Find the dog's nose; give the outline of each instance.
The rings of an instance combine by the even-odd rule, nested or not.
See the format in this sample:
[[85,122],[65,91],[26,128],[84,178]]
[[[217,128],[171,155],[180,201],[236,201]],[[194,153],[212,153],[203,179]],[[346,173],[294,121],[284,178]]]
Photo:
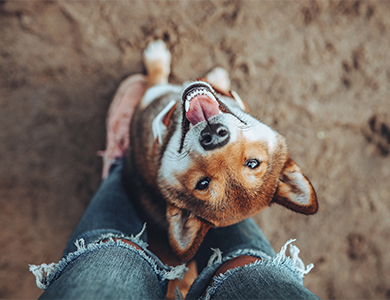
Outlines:
[[221,147],[227,144],[230,138],[230,133],[226,126],[223,125],[219,123],[215,124],[208,124],[201,132],[200,143],[202,147],[206,150],[213,150]]

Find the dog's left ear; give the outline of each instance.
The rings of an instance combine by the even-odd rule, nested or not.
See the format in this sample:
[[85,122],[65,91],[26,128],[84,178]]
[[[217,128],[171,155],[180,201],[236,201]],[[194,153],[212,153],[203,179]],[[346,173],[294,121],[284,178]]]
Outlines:
[[300,168],[293,160],[289,158],[284,166],[278,183],[277,190],[272,201],[286,207],[296,212],[308,215],[316,213],[318,209],[318,204],[316,194],[310,182],[303,174]]
[[169,239],[172,249],[181,261],[185,262],[192,258],[195,254],[204,238],[204,237],[212,225],[203,219],[197,217],[190,212],[176,207],[168,203],[167,204],[167,219],[169,223]]

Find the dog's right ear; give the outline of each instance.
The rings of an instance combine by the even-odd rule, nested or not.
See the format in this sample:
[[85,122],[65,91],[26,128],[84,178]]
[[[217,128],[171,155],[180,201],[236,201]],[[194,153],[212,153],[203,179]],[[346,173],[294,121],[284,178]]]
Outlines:
[[296,212],[308,215],[316,213],[318,209],[318,204],[316,194],[309,180],[304,175],[298,165],[289,157],[283,168],[282,173],[279,179],[277,190],[272,201],[279,204]]
[[212,225],[208,222],[202,219],[197,217],[190,212],[176,207],[168,203],[167,204],[167,219],[169,223],[169,239],[172,249],[181,261],[185,262],[192,258],[195,254],[209,229]]

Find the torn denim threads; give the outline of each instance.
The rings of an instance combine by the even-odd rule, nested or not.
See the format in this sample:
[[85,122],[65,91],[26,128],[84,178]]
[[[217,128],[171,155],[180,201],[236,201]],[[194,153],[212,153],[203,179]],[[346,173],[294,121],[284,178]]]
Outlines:
[[165,265],[153,254],[142,247],[146,245],[134,237],[125,238],[143,249],[141,250],[120,240],[108,239],[106,235],[101,237],[105,242],[92,243],[86,246],[83,240],[77,240],[77,250],[64,257],[54,268],[42,270],[42,266],[31,266],[30,269],[36,276],[38,286],[46,290],[40,299],[71,298],[90,298],[115,299],[122,298],[125,294],[127,299],[165,299],[168,281],[178,278],[182,278],[186,270],[184,265],[173,268]]
[[[300,250],[295,246],[290,244],[296,240],[289,240],[281,249],[279,253],[272,257],[261,251],[250,249],[242,249],[229,255],[223,256],[219,249],[214,249],[214,254],[211,258],[208,265],[192,286],[187,296],[187,299],[202,299],[206,300],[213,299],[319,299],[316,295],[303,286],[303,278],[315,266],[311,264],[306,267],[298,255]],[[223,274],[214,274],[225,262],[242,255],[247,255],[259,258],[256,261],[247,265],[230,269]],[[289,244],[291,257],[286,256],[286,251]],[[205,292],[205,282],[209,282]]]

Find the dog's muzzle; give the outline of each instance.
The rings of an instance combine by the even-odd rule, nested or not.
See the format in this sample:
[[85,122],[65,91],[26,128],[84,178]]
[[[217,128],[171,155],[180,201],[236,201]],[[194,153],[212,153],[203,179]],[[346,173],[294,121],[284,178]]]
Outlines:
[[216,92],[211,85],[203,81],[197,81],[188,85],[184,90],[181,96],[183,107],[182,137],[179,151],[180,153],[184,146],[184,141],[187,133],[190,129],[190,123],[194,126],[205,121],[205,127],[201,132],[199,138],[199,142],[203,149],[207,151],[221,148],[229,142],[231,134],[227,126],[217,122],[219,121],[215,119],[213,124],[212,118],[220,114],[227,113],[234,115],[230,110],[219,98]]
[[222,147],[228,143],[230,139],[230,133],[227,127],[219,123],[215,124],[212,124],[208,123],[204,129],[201,132],[199,141],[204,150],[213,150]]

